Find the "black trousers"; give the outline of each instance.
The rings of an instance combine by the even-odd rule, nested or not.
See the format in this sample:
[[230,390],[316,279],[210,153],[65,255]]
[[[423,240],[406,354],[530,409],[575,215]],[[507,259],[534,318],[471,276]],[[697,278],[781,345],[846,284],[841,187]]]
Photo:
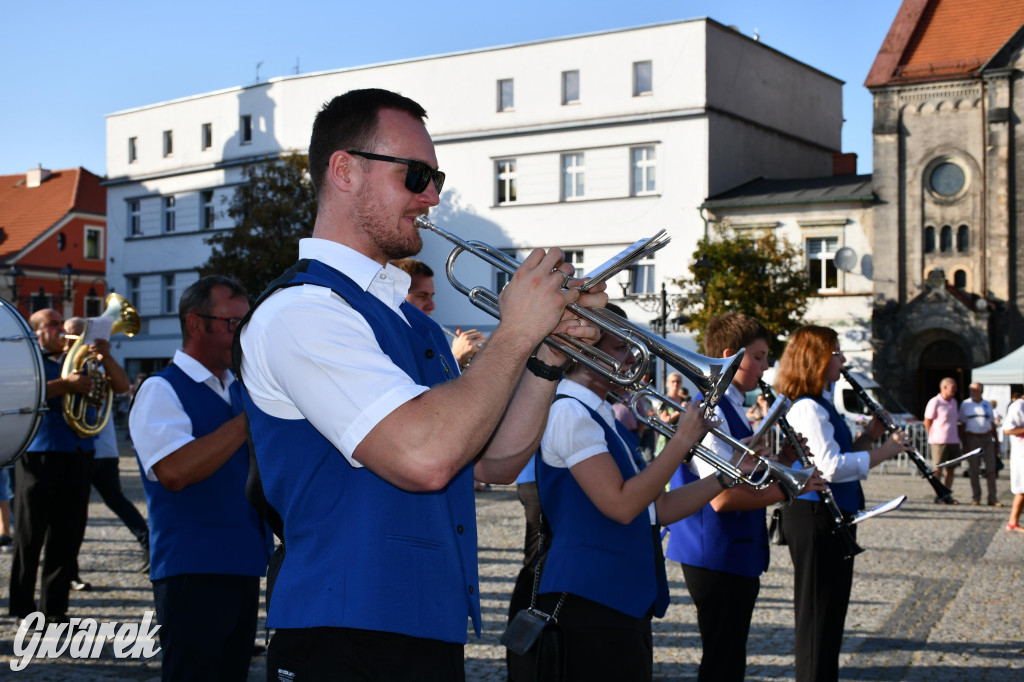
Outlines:
[[686,586],[697,608],[698,624],[702,640],[703,652],[698,674],[698,681],[705,682],[743,681],[745,675],[746,647],[752,615],[760,586],[759,579],[693,566],[682,564]]
[[246,681],[257,630],[259,577],[215,574],[186,574],[155,580],[153,586],[157,620],[161,626],[158,633],[162,650],[162,681]]
[[465,682],[464,645],[419,638],[394,633],[346,628],[319,627],[304,629],[277,629],[271,639],[267,659],[267,682],[306,682],[311,680],[332,682]]
[[149,540],[149,532],[147,522],[132,502],[126,498],[122,490],[119,477],[119,459],[111,457],[94,458],[92,472],[92,485],[100,495],[103,501],[109,509],[115,513],[141,545],[148,548]]
[[[39,610],[49,617],[59,617],[67,614],[71,581],[75,573],[77,556],[85,535],[93,454],[92,450],[84,452],[27,452],[16,461],[15,492],[13,511],[16,518],[9,598],[9,614],[22,617]],[[34,598],[34,590],[41,554],[44,550],[39,604],[37,608]]]
[[[838,680],[838,663],[853,577],[854,559],[844,559],[841,545],[832,532],[833,522],[824,503],[798,499],[783,509],[782,522],[794,568],[795,642],[796,676],[797,682],[828,682]],[[850,530],[856,536],[856,527]]]
[[[565,682],[593,682],[597,680],[611,680],[627,682],[644,682],[652,679],[653,665],[653,643],[650,611],[643,618],[635,618],[601,604],[569,593],[558,615],[558,624],[565,635],[566,669]],[[510,679],[519,682],[537,682],[533,670],[517,657],[511,656]],[[547,593],[538,596],[538,607],[546,613],[553,613],[562,593]]]

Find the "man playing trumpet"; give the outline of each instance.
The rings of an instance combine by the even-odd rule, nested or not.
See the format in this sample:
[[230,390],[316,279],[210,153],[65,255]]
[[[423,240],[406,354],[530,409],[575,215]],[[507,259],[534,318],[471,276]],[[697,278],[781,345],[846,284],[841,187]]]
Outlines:
[[392,680],[464,680],[463,657],[467,617],[480,632],[473,481],[512,482],[536,447],[564,358],[540,342],[556,331],[593,342],[598,331],[564,312],[566,304],[603,305],[607,296],[563,286],[571,271],[559,249],[533,251],[500,295],[501,321],[467,373],[461,377],[440,326],[405,301],[410,278],[386,261],[416,254],[423,244],[413,220],[438,204],[443,181],[421,107],[410,99],[384,90],[360,90],[335,97],[316,116],[310,146],[310,167],[319,202],[313,238],[300,241],[300,261],[265,291],[236,338],[251,435],[267,502],[281,515],[286,552],[269,606],[268,627],[277,629],[268,652],[268,676],[273,679],[302,669],[309,679],[343,679],[352,674]]

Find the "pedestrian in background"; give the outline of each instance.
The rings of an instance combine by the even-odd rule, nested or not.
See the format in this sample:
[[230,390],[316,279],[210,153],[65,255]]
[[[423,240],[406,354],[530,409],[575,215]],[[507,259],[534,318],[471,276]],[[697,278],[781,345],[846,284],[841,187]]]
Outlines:
[[[939,393],[931,398],[927,404],[924,416],[924,425],[927,432],[933,464],[937,467],[942,463],[954,459],[962,454],[961,442],[959,434],[960,420],[958,402],[956,398],[957,384],[954,379],[948,377],[941,380]],[[944,469],[944,486],[952,491],[955,470],[957,465]],[[959,504],[952,496],[947,503],[951,504]],[[937,495],[934,502],[938,503],[943,500]]]
[[980,382],[972,382],[969,386],[969,398],[960,405],[960,422],[964,431],[963,450],[969,452],[979,447],[983,451],[980,457],[973,457],[968,460],[968,470],[972,491],[972,505],[981,505],[980,467],[984,461],[987,486],[987,505],[1000,507],[1004,505],[997,500],[996,482],[998,473],[997,462],[997,449],[999,441],[996,425],[996,416],[992,405],[982,397],[984,388]]

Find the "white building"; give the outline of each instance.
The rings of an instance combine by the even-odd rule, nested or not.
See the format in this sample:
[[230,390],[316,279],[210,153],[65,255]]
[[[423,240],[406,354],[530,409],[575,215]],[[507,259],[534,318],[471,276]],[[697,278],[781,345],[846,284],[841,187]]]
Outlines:
[[[833,153],[841,151],[842,82],[712,20],[691,20],[281,78],[114,113],[107,117],[109,283],[137,305],[144,320],[144,331],[118,348],[131,374],[171,356],[179,341],[176,301],[210,251],[202,242],[209,230],[230,229],[221,202],[240,180],[243,164],[288,150],[306,151],[313,117],[324,101],[353,88],[382,87],[407,95],[426,107],[440,165],[448,176],[441,203],[431,218],[453,233],[522,254],[531,247],[563,246],[582,271],[594,267],[636,240],[666,227],[674,241],[640,269],[639,292],[654,292],[669,278],[683,276],[705,226],[698,209],[705,198],[760,176],[787,178],[830,174]],[[491,327],[494,320],[474,308],[446,283],[442,270],[451,245],[427,234],[422,258],[437,271],[437,320],[446,325]],[[459,277],[470,283],[494,286],[499,276],[483,263],[464,255]],[[644,323],[653,316],[628,303],[629,315]]]

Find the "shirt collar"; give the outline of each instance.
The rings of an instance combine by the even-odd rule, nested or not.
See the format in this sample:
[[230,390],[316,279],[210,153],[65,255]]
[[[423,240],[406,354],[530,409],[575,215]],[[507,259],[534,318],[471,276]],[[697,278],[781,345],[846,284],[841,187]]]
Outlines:
[[560,382],[557,388],[556,393],[570,396],[579,400],[588,407],[602,413],[607,412],[614,416],[614,412],[608,402],[603,400],[595,393],[590,389],[569,379],[563,378]]
[[[221,380],[217,377],[208,369],[197,360],[179,348],[175,353],[173,361],[189,378],[198,383],[205,383],[211,378],[217,380],[220,384]],[[222,384],[225,389],[234,382],[233,372],[229,369],[225,373]]]
[[318,238],[302,238],[299,243],[299,258],[316,259],[351,278],[364,291],[368,291],[372,285],[382,281],[393,286],[396,307],[405,299],[411,284],[411,277],[405,272],[390,264],[383,266],[361,253],[339,242]]
[[737,408],[743,407],[745,402],[746,397],[744,393],[739,390],[734,384],[730,384],[725,395]]

